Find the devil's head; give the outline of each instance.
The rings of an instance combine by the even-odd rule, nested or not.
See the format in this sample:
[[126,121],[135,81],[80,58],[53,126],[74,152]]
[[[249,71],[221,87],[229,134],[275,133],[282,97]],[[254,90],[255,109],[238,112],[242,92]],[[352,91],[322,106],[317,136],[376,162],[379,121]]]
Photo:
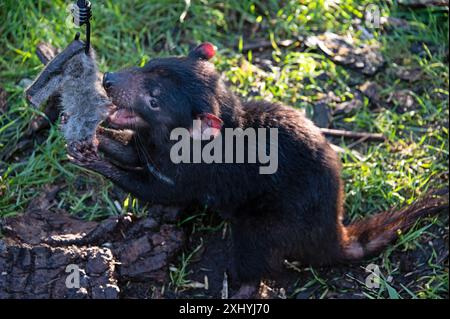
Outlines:
[[190,52],[186,57],[155,58],[142,67],[135,67],[112,73],[104,73],[103,85],[116,108],[109,118],[111,124],[116,128],[129,128],[144,131],[156,139],[168,139],[172,129],[180,127],[190,129],[194,119],[204,120],[207,125],[221,125],[221,97],[225,97],[228,93],[213,65],[209,61],[216,53],[211,43],[203,43]]

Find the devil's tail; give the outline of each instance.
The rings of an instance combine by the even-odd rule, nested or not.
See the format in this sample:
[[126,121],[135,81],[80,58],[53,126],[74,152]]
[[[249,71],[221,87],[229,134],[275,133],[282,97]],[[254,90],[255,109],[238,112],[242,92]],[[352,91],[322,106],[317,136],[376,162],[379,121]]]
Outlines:
[[437,191],[431,192],[426,195],[410,206],[396,211],[391,210],[374,215],[346,226],[344,230],[343,247],[343,259],[349,261],[354,260],[354,261],[377,254],[398,237],[399,231],[404,232],[414,225],[419,218],[433,215],[445,211],[448,213],[449,190],[448,188]]

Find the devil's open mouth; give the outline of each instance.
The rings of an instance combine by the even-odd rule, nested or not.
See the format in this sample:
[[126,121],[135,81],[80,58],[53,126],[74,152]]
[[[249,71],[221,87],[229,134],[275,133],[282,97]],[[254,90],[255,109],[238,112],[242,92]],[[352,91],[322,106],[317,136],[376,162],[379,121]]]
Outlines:
[[145,125],[144,121],[137,113],[130,109],[116,106],[114,106],[110,109],[110,113],[108,119],[110,124],[117,128],[134,128],[139,127]]

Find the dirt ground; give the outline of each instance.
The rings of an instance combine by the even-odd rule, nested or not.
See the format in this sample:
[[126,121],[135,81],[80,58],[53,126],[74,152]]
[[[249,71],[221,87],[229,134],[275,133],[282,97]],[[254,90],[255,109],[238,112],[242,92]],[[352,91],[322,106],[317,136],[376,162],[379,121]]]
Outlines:
[[[109,218],[101,222],[82,221],[55,207],[56,199],[60,187],[50,187],[39,197],[32,201],[25,214],[2,221],[1,229],[4,236],[0,241],[0,298],[99,298],[106,299],[129,298],[220,298],[233,295],[238,285],[230,277],[230,237],[226,227],[222,227],[217,231],[200,231],[187,238],[190,228],[176,226],[181,212],[175,208],[152,207],[147,217],[138,218],[128,214]],[[364,283],[368,275],[364,263],[326,268],[315,269],[315,274],[320,280],[306,289],[297,289],[299,283],[308,282],[311,275],[309,270],[295,265],[286,270],[286,277],[276,282],[261,282],[259,298],[343,298],[347,299],[366,298]],[[404,252],[395,251],[390,258],[392,264],[400,269],[400,274],[394,280],[388,279],[389,284],[409,287],[415,284],[415,278],[430,271],[427,261],[437,252],[437,260],[448,267],[448,231],[440,233],[438,228],[430,230],[430,235],[421,237],[422,248]],[[183,249],[191,251],[195,247],[200,247],[192,257],[185,271],[189,274],[189,282],[184,289],[175,289],[169,285],[169,269]],[[80,287],[70,287],[71,265],[76,265],[80,275]],[[212,221],[217,225],[224,225],[218,216]]]
[[[52,209],[59,187],[53,187],[31,202],[26,213],[17,217],[6,219],[2,226],[2,232],[5,236],[0,241],[0,299],[5,298],[98,298],[115,299],[121,297],[151,297],[148,291],[138,294],[131,288],[136,283],[144,283],[148,286],[161,284],[166,280],[168,263],[180,249],[183,243],[183,231],[174,226],[177,211],[153,207],[149,217],[137,219],[130,215],[108,218],[100,223],[77,220],[65,212]],[[67,279],[71,271],[66,268],[73,264],[79,269],[80,279],[80,287],[67,288]]]

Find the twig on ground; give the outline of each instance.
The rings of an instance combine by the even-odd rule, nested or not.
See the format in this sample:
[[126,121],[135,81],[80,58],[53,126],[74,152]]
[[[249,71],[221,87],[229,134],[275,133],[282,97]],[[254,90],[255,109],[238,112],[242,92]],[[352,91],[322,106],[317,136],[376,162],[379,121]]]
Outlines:
[[356,146],[366,141],[368,138],[369,137],[365,136],[352,143],[347,146],[348,149],[351,149]]
[[386,137],[381,134],[376,133],[358,132],[334,129],[321,128],[322,133],[325,135],[337,137],[342,137],[356,139],[363,139],[363,138],[368,141],[386,141]]

